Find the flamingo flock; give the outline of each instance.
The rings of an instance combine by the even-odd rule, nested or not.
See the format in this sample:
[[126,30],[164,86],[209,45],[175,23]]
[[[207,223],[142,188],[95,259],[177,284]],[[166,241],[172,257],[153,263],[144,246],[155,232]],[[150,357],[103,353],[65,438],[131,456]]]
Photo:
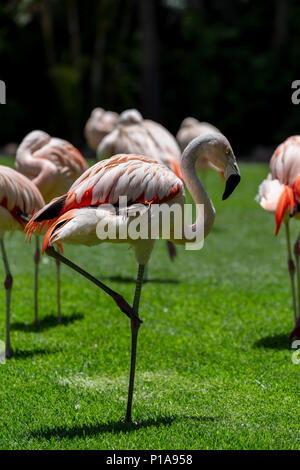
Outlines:
[[[61,321],[60,290],[60,262],[64,264],[89,280],[111,297],[117,307],[129,318],[131,333],[131,357],[125,422],[131,423],[138,337],[138,333],[142,323],[140,316],[141,295],[146,268],[157,238],[166,239],[170,253],[175,253],[173,246],[188,244],[208,236],[213,226],[216,213],[213,203],[198,176],[196,171],[210,168],[220,173],[224,179],[225,187],[222,199],[227,199],[240,182],[240,173],[234,153],[228,139],[213,125],[188,118],[183,121],[175,139],[164,127],[157,123],[143,118],[137,109],[129,109],[119,114],[96,107],[87,122],[84,131],[87,142],[96,151],[98,162],[89,168],[83,156],[71,143],[59,138],[54,138],[42,131],[34,131],[28,134],[20,144],[17,151],[14,170],[0,165],[0,243],[6,276],[4,285],[6,292],[6,358],[12,357],[12,350],[10,336],[10,300],[13,280],[4,243],[5,232],[26,231],[26,240],[36,236],[34,291],[34,322],[38,323],[38,268],[40,257],[39,237],[43,235],[42,252],[55,259],[57,267],[57,299],[58,321]],[[267,211],[275,214],[277,234],[283,222],[285,227],[295,324],[291,336],[300,336],[300,234],[292,250],[289,227],[291,218],[300,218],[300,135],[289,138],[277,148],[271,159],[269,176],[260,185],[257,198],[261,206]],[[65,243],[89,247],[107,242],[128,244],[133,248],[137,264],[137,274],[132,307],[124,297],[65,256],[63,249]],[[165,234],[160,213],[155,210],[167,206],[170,210],[178,205],[183,215],[179,222],[181,236],[177,236],[178,222],[175,217],[170,219],[169,233]],[[151,222],[158,230],[158,236],[136,238],[129,230],[130,226],[140,223],[141,218]],[[193,225],[185,222],[186,203],[185,187],[189,192],[195,204],[202,207]],[[105,237],[107,225],[115,229],[115,238]],[[121,206],[121,198],[126,198],[126,207]]]

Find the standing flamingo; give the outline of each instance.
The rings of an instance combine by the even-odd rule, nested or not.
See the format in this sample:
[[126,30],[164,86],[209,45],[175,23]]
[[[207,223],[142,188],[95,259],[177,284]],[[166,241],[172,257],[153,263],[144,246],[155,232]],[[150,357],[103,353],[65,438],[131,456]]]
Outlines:
[[12,232],[16,230],[23,231],[29,216],[33,215],[34,211],[42,208],[45,204],[43,198],[38,189],[29,179],[10,168],[0,165],[0,242],[3,260],[6,273],[6,278],[4,284],[6,291],[6,334],[5,355],[8,359],[12,356],[10,337],[10,303],[13,280],[10,270],[4,243],[4,235],[7,231]]
[[[154,205],[167,204],[171,207],[179,204],[184,214],[185,208],[185,195],[183,181],[165,166],[155,162],[150,158],[138,155],[115,155],[96,164],[88,170],[75,182],[66,195],[52,201],[36,214],[27,225],[27,235],[32,233],[42,224],[48,224],[49,228],[44,239],[43,248],[49,255],[61,260],[96,284],[112,297],[122,311],[131,319],[131,363],[126,416],[125,421],[130,423],[135,370],[137,338],[141,321],[139,317],[139,304],[145,265],[149,260],[155,239],[133,238],[128,234],[127,240],[118,235],[123,227],[127,228],[129,221],[135,218],[135,213],[141,206],[149,216],[155,218]],[[117,237],[109,241],[122,243],[127,242],[133,246],[139,267],[132,309],[120,295],[55,251],[51,246],[63,242],[88,245],[100,244],[99,223],[105,226],[106,222],[114,224],[119,228]],[[208,235],[214,223],[215,211],[213,204],[196,174],[195,165],[197,159],[205,155],[219,168],[224,171],[227,180],[223,200],[228,197],[240,181],[239,170],[231,147],[227,139],[222,134],[210,134],[194,139],[183,152],[181,159],[181,169],[183,180],[196,203],[203,205],[204,211],[198,214],[196,222],[190,226],[183,222],[184,230],[180,239],[174,237],[174,220],[170,221],[170,237],[173,243],[184,244],[194,239],[200,234]],[[120,196],[127,196],[127,209],[118,207]]]
[[97,150],[98,146],[104,137],[112,131],[115,127],[120,116],[116,113],[111,111],[106,111],[102,108],[98,107],[93,110],[90,117],[87,122],[85,126],[84,133],[86,139],[88,143],[93,150]]
[[300,218],[300,214],[297,210],[297,207],[300,202],[300,136],[292,136],[287,139],[277,147],[270,161],[270,172],[266,179],[261,183],[257,197],[258,201],[263,208],[269,212],[275,213],[276,223],[275,235],[278,234],[282,222],[284,222],[287,243],[288,261],[288,268],[291,282],[292,298],[295,323],[295,327],[290,336],[296,335],[300,337],[300,280],[299,257],[299,251],[300,235],[295,244],[294,251],[296,263],[298,294],[298,309],[297,302],[295,284],[295,266],[292,255],[289,223],[290,217]]
[[[215,132],[221,133],[220,130],[211,124],[206,122],[199,122],[197,119],[190,117],[183,119],[180,128],[176,136],[177,141],[182,151],[183,151],[189,142],[198,136],[208,133]],[[197,171],[204,171],[210,168],[216,170],[216,167],[209,160],[204,157],[197,162]]]
[[[135,109],[130,109],[121,113],[118,123],[115,129],[103,139],[98,148],[97,152],[97,156],[99,160],[121,153],[131,154],[135,153],[145,155],[149,158],[152,157],[154,161],[161,163],[173,171],[180,178],[182,178],[180,168],[180,150],[174,137],[161,125],[151,120],[144,120],[141,114]],[[168,251],[172,261],[176,255],[176,249],[173,243],[168,240],[167,245]]]
[[[23,140],[19,146],[17,151],[15,165],[16,170],[28,177],[38,187],[42,194],[46,203],[55,197],[65,193],[71,185],[88,167],[87,163],[79,151],[67,141],[58,138],[54,138],[42,131],[38,130],[29,133]],[[60,263],[57,261],[57,298],[58,322],[61,322],[60,291]],[[39,250],[38,238],[36,238],[36,252],[34,257],[35,265],[35,292],[37,293],[38,278]],[[37,295],[35,297],[35,323],[38,323],[38,318]]]

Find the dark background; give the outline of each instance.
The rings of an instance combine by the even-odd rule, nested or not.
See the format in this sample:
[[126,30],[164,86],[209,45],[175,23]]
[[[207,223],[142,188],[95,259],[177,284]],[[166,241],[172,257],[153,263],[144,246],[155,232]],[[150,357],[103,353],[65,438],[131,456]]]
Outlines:
[[73,0],[0,0],[0,78],[7,83],[7,105],[1,105],[0,147],[9,142],[17,142],[32,129],[37,128],[67,139],[84,150],[83,127],[93,107],[98,106],[119,112],[130,107],[138,108],[146,118],[151,118],[164,124],[171,132],[176,133],[183,118],[191,116],[208,121],[220,128],[229,139],[237,155],[255,155],[259,146],[273,147],[289,135],[300,132],[300,107],[291,103],[291,83],[300,77],[300,2],[295,0]]

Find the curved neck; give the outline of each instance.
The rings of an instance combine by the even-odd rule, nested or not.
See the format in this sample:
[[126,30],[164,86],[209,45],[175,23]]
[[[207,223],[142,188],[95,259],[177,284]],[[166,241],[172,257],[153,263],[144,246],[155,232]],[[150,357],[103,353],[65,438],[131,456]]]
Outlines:
[[48,189],[55,181],[55,166],[49,160],[41,158],[36,158],[33,156],[33,152],[28,146],[24,146],[20,145],[16,157],[16,162],[15,166],[17,170],[24,174],[32,180],[34,184],[38,187],[42,194],[45,199],[47,195]]
[[[192,197],[196,205],[197,204],[202,204],[204,208],[204,211],[199,211],[195,223],[191,225],[184,225],[184,234],[194,238],[203,231],[204,237],[208,235],[212,228],[215,217],[215,209],[212,202],[197,175],[195,167],[196,161],[199,157],[204,157],[209,158],[210,149],[206,147],[205,141],[201,145],[188,145],[181,157],[181,170],[184,182]],[[187,241],[191,241],[190,237]]]

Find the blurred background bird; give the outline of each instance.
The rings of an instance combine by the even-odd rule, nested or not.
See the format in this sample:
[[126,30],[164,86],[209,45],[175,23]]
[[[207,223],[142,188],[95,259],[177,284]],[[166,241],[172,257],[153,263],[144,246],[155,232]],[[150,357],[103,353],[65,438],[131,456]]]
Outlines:
[[[36,211],[44,206],[44,201],[40,192],[34,183],[24,176],[13,169],[0,165],[0,242],[2,254],[6,275],[4,285],[6,292],[6,333],[5,354],[7,358],[11,357],[12,353],[10,337],[10,309],[11,291],[13,283],[13,278],[10,269],[4,242],[4,236],[6,232],[13,232],[17,230],[23,231],[25,226],[29,219]],[[37,297],[37,286],[35,283],[35,300]],[[21,252],[19,257],[22,258]]]
[[110,111],[105,111],[102,107],[97,107],[92,111],[91,115],[86,124],[84,130],[84,135],[89,145],[92,149],[96,151],[102,139],[114,129],[118,121],[119,117],[118,113]]
[[[88,165],[81,153],[71,144],[67,141],[59,138],[55,138],[40,130],[36,130],[29,133],[22,141],[17,150],[15,165],[16,170],[29,178],[37,187],[40,191],[46,203],[55,197],[60,195],[66,193],[72,184],[88,167]],[[60,281],[60,265],[57,261],[57,306],[58,322],[61,322]],[[38,285],[39,246],[38,237],[36,238],[35,269],[35,284]],[[35,313],[34,322],[38,324],[38,307],[36,298],[35,307]]]
[[[179,129],[176,136],[177,141],[182,151],[183,151],[190,141],[199,136],[207,133],[216,132],[221,133],[221,131],[213,125],[206,122],[201,122],[196,119],[192,117],[188,117],[183,120]],[[197,171],[202,171],[204,177],[206,169],[211,169],[218,170],[207,158],[203,157],[202,159],[197,161]],[[222,172],[219,173],[223,176]]]
[[[144,120],[140,112],[135,109],[131,109],[122,112],[118,122],[116,128],[102,140],[97,150],[97,157],[99,160],[110,157],[119,153],[133,154],[133,153],[146,155],[156,161],[164,165],[170,169],[180,178],[182,178],[180,168],[180,159],[181,153],[174,137],[161,125],[151,120]],[[167,245],[168,251],[172,261],[176,255],[176,249],[173,243],[168,240]]]

